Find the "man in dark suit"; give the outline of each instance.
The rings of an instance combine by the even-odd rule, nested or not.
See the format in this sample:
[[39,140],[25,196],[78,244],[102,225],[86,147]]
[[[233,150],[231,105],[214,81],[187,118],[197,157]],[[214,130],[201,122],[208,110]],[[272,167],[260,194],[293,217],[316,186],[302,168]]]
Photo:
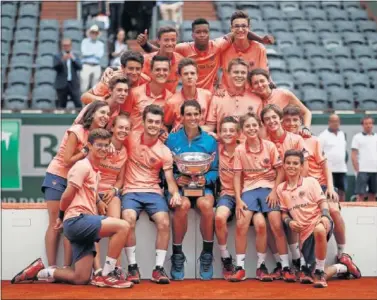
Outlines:
[[72,52],[72,43],[70,39],[63,39],[61,43],[62,51],[54,56],[54,68],[57,72],[55,83],[55,87],[57,92],[58,100],[58,108],[66,108],[67,104],[68,96],[69,94],[77,109],[78,108],[81,108],[80,93],[80,79],[78,75],[78,71],[82,69],[82,65],[79,57],[75,56]]

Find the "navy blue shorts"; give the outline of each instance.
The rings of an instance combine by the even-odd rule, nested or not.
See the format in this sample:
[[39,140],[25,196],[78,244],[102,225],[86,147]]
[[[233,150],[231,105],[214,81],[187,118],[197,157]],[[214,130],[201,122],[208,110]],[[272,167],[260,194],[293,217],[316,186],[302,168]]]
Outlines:
[[231,214],[228,219],[228,223],[229,222],[232,220],[235,213],[236,203],[235,197],[233,196],[228,195],[224,195],[217,199],[216,208],[218,208],[222,206],[224,206],[228,208],[230,210]]
[[43,181],[41,189],[44,194],[45,198],[45,201],[51,200],[54,201],[60,201],[61,197],[67,186],[67,179],[47,172]]
[[346,173],[332,173],[333,181],[335,189],[336,188],[339,190],[344,192],[347,191],[348,182],[347,175]]
[[[189,201],[190,200],[191,206],[193,209],[196,205],[196,200],[200,197],[188,197]],[[213,192],[212,189],[205,187],[204,193],[206,197],[207,195],[213,196]],[[165,195],[165,196],[168,201],[169,204],[172,196],[169,192],[170,191],[166,190]],[[179,193],[182,197],[183,194],[182,190],[183,189],[179,188]],[[174,210],[174,208],[171,209]]]
[[[315,244],[314,233],[312,233],[304,242],[301,249],[301,252],[304,258],[307,265],[308,266],[314,266],[315,262]],[[327,235],[327,241],[329,241],[332,235],[334,227],[333,221],[331,221],[331,228]]]
[[72,252],[73,264],[79,260],[83,257],[87,255],[96,255],[95,247],[94,243],[99,242],[100,238],[99,233],[101,229],[101,221],[106,218],[106,216],[90,215],[82,214],[79,216],[75,217],[65,220],[63,224],[64,234],[71,243],[72,247]]
[[252,190],[242,193],[241,198],[246,204],[248,206],[248,210],[256,212],[267,213],[268,213],[272,211],[280,211],[280,206],[276,206],[272,208],[269,207],[266,201],[267,196],[270,194],[271,190],[270,188],[258,188],[253,190]]
[[157,193],[145,192],[130,192],[132,193],[127,193],[123,195],[121,200],[122,210],[131,209],[136,211],[138,218],[142,210],[146,211],[149,217],[152,217],[155,213],[162,212],[167,212],[169,211],[166,199],[161,195]]

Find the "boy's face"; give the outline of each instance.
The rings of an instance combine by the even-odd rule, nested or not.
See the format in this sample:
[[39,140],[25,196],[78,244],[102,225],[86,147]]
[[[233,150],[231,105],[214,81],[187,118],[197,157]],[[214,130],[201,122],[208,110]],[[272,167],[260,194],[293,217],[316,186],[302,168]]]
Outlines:
[[226,144],[236,144],[239,136],[238,125],[234,123],[230,122],[228,122],[223,124],[222,123],[220,130],[220,137],[223,143]]
[[301,120],[300,116],[296,115],[292,116],[291,115],[287,115],[283,117],[283,121],[282,124],[284,129],[292,133],[298,134],[301,124]]
[[107,153],[111,140],[112,139],[95,139],[93,143],[94,144],[88,143],[89,152],[92,153],[93,156],[98,159],[102,159],[106,157]]
[[302,164],[301,166],[300,158],[297,156],[288,156],[285,160],[283,166],[284,169],[287,176],[296,176],[301,173],[302,169]]

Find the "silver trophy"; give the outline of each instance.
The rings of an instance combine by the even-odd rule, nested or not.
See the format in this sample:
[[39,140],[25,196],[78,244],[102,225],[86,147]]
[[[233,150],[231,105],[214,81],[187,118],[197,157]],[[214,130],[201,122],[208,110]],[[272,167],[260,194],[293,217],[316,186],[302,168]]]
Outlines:
[[186,152],[181,154],[173,156],[176,163],[178,170],[183,174],[191,177],[191,182],[186,186],[182,188],[183,196],[190,197],[200,197],[205,195],[205,187],[198,184],[198,177],[208,172],[211,164],[215,158],[215,153],[211,155],[206,153],[198,152]]

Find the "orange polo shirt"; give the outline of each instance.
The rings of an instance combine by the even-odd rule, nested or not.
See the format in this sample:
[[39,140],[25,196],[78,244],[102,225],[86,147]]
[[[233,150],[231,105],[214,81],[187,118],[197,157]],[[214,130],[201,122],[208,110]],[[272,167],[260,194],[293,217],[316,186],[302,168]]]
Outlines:
[[235,150],[234,167],[234,172],[242,172],[243,189],[241,193],[259,188],[274,188],[276,176],[276,169],[282,165],[282,161],[277,150],[275,145],[271,142],[266,140],[260,139],[260,148],[259,152],[253,152],[250,147],[247,141],[239,145]]
[[234,160],[235,154],[231,155],[225,150],[225,146],[224,145],[220,143],[218,147],[219,147],[219,174],[221,185],[221,191],[220,195],[222,196],[226,195],[233,196],[235,195],[234,188],[233,180],[234,178]]
[[151,104],[155,104],[161,106],[163,109],[167,99],[173,95],[169,91],[165,89],[161,95],[157,96],[151,95],[150,85],[149,83],[135,88],[131,90],[129,102],[128,100],[126,105],[125,111],[129,112],[132,124],[132,131],[143,132],[143,122],[142,117],[145,107]]
[[262,44],[255,41],[249,41],[249,48],[242,50],[237,48],[234,43],[226,50],[222,53],[221,58],[221,67],[223,71],[222,80],[222,84],[224,88],[230,88],[230,80],[228,72],[227,73],[229,63],[232,59],[239,58],[243,58],[249,65],[249,71],[254,70],[252,69],[260,68],[264,69],[268,71],[267,59],[266,48]]
[[321,185],[327,185],[325,172],[323,164],[326,160],[323,152],[318,138],[314,136],[309,137],[311,138],[304,138],[305,148],[308,153],[308,176],[315,178]]
[[197,87],[196,92],[194,99],[186,99],[183,93],[183,90],[177,92],[170,98],[167,101],[164,108],[164,123],[168,126],[172,126],[172,128],[176,128],[180,126],[182,122],[182,117],[180,111],[180,109],[183,103],[188,100],[197,100],[201,107],[201,111],[202,113],[200,125],[204,125],[205,123],[210,104],[212,98],[212,94],[207,90],[202,89]]
[[217,75],[217,72],[221,66],[221,53],[228,49],[232,42],[223,37],[217,39],[209,41],[209,45],[207,50],[201,51],[195,47],[194,42],[184,43],[180,43],[176,46],[175,51],[185,57],[194,59],[198,66],[198,78],[197,87],[209,90],[212,92],[214,87],[214,83]]
[[272,89],[272,93],[270,95],[267,99],[263,101],[263,106],[265,106],[268,104],[274,104],[278,106],[279,108],[283,110],[288,104],[289,106],[290,101],[294,95],[292,92],[286,89],[282,88],[274,88],[276,89]]
[[[170,61],[170,73],[167,79],[166,86],[165,84],[166,89],[170,91],[171,93],[175,93],[176,92],[176,88],[179,82],[178,67],[178,65],[183,56],[176,52],[173,52],[173,55],[171,60]],[[158,51],[153,53],[145,54],[144,57],[144,64],[142,72],[146,74],[146,75],[150,77],[151,75],[151,61],[154,56],[159,55]]]
[[67,179],[68,183],[74,185],[77,189],[76,193],[71,203],[65,212],[64,221],[71,218],[79,216],[81,214],[97,215],[98,214],[96,205],[98,184],[100,180],[100,174],[98,170],[99,169],[95,169],[87,158],[85,158],[75,163],[72,167],[68,173],[68,177]]
[[253,110],[253,111],[259,115],[262,109],[262,100],[257,96],[249,91],[245,89],[244,93],[236,94],[229,90],[226,91],[224,97],[214,96],[212,99],[209,111],[207,115],[207,119],[206,124],[217,126],[215,127],[218,134],[220,131],[220,123],[223,118],[227,116],[233,116],[237,120],[248,112],[250,106]]
[[299,181],[296,187],[290,188],[287,182],[280,183],[277,189],[277,194],[279,198],[281,210],[289,213],[294,220],[304,227],[299,236],[301,248],[306,239],[312,234],[316,225],[320,222],[321,216],[320,204],[326,200],[325,196],[317,180],[311,177],[300,177]]
[[159,185],[160,181],[159,173],[161,169],[165,170],[169,170],[173,168],[173,159],[172,154],[168,147],[162,143],[159,139],[154,144],[149,146],[144,144],[143,137],[143,133],[131,132],[127,140],[126,145],[128,152],[128,159],[126,165],[125,175],[123,189],[123,194],[134,192],[150,192],[157,193],[162,195],[162,191]]

